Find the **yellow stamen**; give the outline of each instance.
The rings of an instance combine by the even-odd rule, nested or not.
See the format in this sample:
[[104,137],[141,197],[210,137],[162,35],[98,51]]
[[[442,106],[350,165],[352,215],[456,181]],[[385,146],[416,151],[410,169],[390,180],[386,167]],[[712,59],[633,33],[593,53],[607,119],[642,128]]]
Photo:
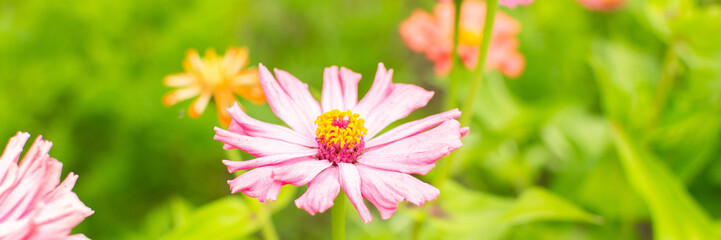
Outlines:
[[340,143],[339,147],[353,147],[361,142],[367,131],[367,130],[364,126],[364,121],[357,113],[353,113],[349,110],[342,112],[338,110],[333,110],[319,115],[314,123],[318,126],[316,130],[316,134],[319,142],[329,145],[335,145]]

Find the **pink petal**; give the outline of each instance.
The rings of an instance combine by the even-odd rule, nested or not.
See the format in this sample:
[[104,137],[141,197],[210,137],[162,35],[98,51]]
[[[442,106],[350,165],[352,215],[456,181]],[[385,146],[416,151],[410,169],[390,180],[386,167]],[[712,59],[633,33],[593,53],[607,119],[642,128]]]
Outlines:
[[337,167],[331,166],[316,176],[313,180],[309,182],[307,190],[302,196],[295,200],[295,204],[299,208],[306,210],[309,214],[314,215],[318,212],[324,212],[333,205],[334,201],[340,190],[338,171]]
[[390,143],[382,147],[369,150],[359,157],[358,164],[364,165],[395,172],[414,174],[425,174],[433,168],[437,160],[462,146],[460,139],[462,131],[459,127],[459,122],[455,120],[448,120],[440,125],[428,131]]
[[71,172],[66,176],[65,180],[61,183],[53,190],[46,195],[44,200],[48,202],[52,201],[59,198],[65,194],[70,193],[72,190],[79,176]]
[[533,2],[535,0],[499,0],[499,4],[510,8],[513,8],[519,5],[527,5]]
[[281,188],[282,184],[272,179],[272,172],[275,168],[275,166],[265,166],[267,167],[262,167],[251,170],[233,179],[228,181],[232,193],[241,192],[251,197],[256,198],[261,202],[276,201]]
[[38,224],[35,237],[38,239],[48,239],[49,237],[63,235],[68,235],[73,228],[87,217],[94,213],[91,209],[87,207],[81,202],[76,194],[72,192],[69,192],[51,202],[49,202],[47,206],[43,208],[35,219],[35,223]]
[[308,159],[310,160],[286,164],[279,166],[273,170],[272,177],[274,180],[284,184],[290,184],[296,186],[301,186],[308,183],[322,171],[332,165],[331,161],[324,160]]
[[228,167],[228,171],[232,173],[236,171],[249,169],[273,165],[281,164],[298,160],[299,159],[310,159],[309,157],[317,154],[317,150],[312,149],[308,149],[301,152],[294,153],[290,153],[271,155],[266,156],[244,161],[239,161],[223,160],[223,163]]
[[229,131],[244,135],[247,135],[253,137],[260,137],[278,140],[305,146],[308,147],[316,147],[317,145],[316,141],[312,138],[294,131],[285,127],[260,121],[249,116],[240,108],[236,102],[228,111],[233,120],[231,124],[234,128],[229,128]]
[[[306,120],[310,120],[310,124],[322,113],[318,103],[309,92],[307,84],[302,82],[292,75],[287,72],[278,69],[274,69],[277,78],[280,85],[288,94],[293,100],[297,107],[300,107],[301,112]],[[313,124],[313,130],[315,130],[315,126]]]
[[38,136],[30,148],[21,161],[19,167],[19,175],[26,175],[30,172],[36,171],[39,169],[44,167],[46,161],[49,157],[48,153],[52,146],[51,142],[43,140],[42,136]]
[[347,195],[350,200],[352,204],[357,210],[360,215],[361,219],[366,223],[372,221],[372,216],[364,202],[361,192],[361,181],[360,176],[357,169],[355,165],[347,163],[338,163],[339,174],[339,178],[341,187]]
[[460,117],[461,113],[458,109],[454,109],[445,112],[429,116],[425,118],[403,124],[390,130],[379,136],[369,140],[365,144],[365,149],[369,149],[378,146],[380,146],[397,141],[404,138],[417,134],[428,129],[436,126],[447,120],[454,119]]
[[[314,113],[308,113],[308,111],[312,111],[300,101],[292,98],[287,92],[276,80],[267,68],[261,64],[259,64],[259,77],[261,85],[272,111],[277,116],[293,129],[307,136],[315,136],[315,126],[313,123],[314,118],[309,120],[308,116]],[[290,82],[293,80],[284,79],[284,83]],[[294,86],[287,86],[287,88],[291,88]]]
[[325,68],[323,79],[323,83],[321,100],[322,110],[324,112],[328,112],[334,109],[337,109],[341,111],[346,111],[343,101],[342,86],[340,80],[337,66],[333,66]]
[[353,109],[357,103],[357,99],[358,91],[357,87],[358,83],[361,79],[361,74],[356,73],[344,67],[341,67],[340,72],[340,77],[343,93],[343,100],[345,109]]
[[267,138],[257,137],[252,137],[234,133],[217,127],[215,128],[216,134],[213,139],[226,143],[224,147],[226,150],[234,148],[240,149],[254,156],[259,157],[278,154],[282,154],[290,152],[302,152],[309,149],[308,147],[282,141]]
[[365,115],[365,125],[368,130],[366,138],[370,139],[391,123],[407,116],[413,111],[418,108],[425,106],[434,94],[433,92],[424,90],[423,88],[414,85],[406,84],[394,84],[392,92],[376,106],[372,110],[368,115]]
[[27,237],[33,229],[32,223],[31,223],[29,218],[24,218],[17,221],[6,221],[0,222],[0,239],[7,240],[14,239],[26,239]]
[[393,70],[386,71],[386,69],[382,63],[379,63],[377,72],[373,83],[370,89],[360,102],[352,109],[353,112],[358,113],[362,116],[367,116],[371,111],[375,107],[392,92],[393,88],[392,80],[392,76]]
[[30,136],[28,133],[18,132],[15,136],[10,139],[3,152],[0,156],[0,194],[2,194],[3,186],[4,186],[10,183],[10,179],[6,179],[10,169],[12,165],[16,165],[23,150],[23,148]]
[[399,202],[403,201],[407,201],[419,206],[423,205],[426,201],[432,201],[436,199],[440,193],[438,189],[407,174],[381,170],[358,165],[357,170],[361,179],[363,196],[377,207],[381,215],[382,220],[390,218],[395,211]]

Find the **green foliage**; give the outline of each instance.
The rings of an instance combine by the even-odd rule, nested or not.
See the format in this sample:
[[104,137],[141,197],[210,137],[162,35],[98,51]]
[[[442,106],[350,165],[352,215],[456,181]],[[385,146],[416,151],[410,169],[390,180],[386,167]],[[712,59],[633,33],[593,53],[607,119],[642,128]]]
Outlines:
[[[436,93],[428,105],[393,126],[445,110],[465,99],[470,72],[458,67],[446,78],[436,78],[425,56],[409,51],[398,34],[398,25],[416,9],[430,10],[436,1],[238,1],[209,0],[157,1],[0,1],[0,146],[17,131],[27,131],[55,142],[50,154],[64,163],[63,175],[71,171],[81,175],[73,191],[96,212],[73,230],[94,239],[262,239],[262,226],[266,216],[273,220],[280,239],[330,239],[330,212],[311,216],[292,203],[306,188],[284,186],[278,201],[266,206],[247,196],[230,195],[226,181],[233,178],[219,160],[227,158],[212,129],[218,122],[212,103],[199,120],[186,117],[189,100],[166,109],[160,100],[170,89],[162,85],[163,76],[182,71],[183,54],[188,48],[224,50],[231,46],[248,46],[252,66],[261,62],[270,68],[284,69],[308,84],[313,95],[319,98],[324,66],[342,65],[362,74],[360,96],[369,89],[378,61],[394,69],[394,81],[419,85]],[[376,221],[363,225],[354,209],[347,205],[348,239],[539,239],[721,239],[721,101],[721,2],[705,0],[628,0],[625,7],[611,12],[590,12],[573,0],[538,0],[527,6],[498,9],[520,20],[519,47],[527,62],[522,76],[510,80],[494,70],[487,73],[473,104],[471,130],[457,153],[450,179],[442,185],[439,199],[420,208],[403,203],[392,218],[384,221],[374,212]],[[255,105],[240,99],[251,117],[282,125],[266,105]],[[449,96],[448,78],[459,80],[457,95]],[[435,170],[418,178],[431,183]]]

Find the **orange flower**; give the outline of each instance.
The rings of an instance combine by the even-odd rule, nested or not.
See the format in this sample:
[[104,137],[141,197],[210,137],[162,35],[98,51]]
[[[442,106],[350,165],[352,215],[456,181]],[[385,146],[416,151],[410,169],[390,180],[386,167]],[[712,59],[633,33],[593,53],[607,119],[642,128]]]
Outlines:
[[[400,24],[400,33],[404,42],[412,51],[424,53],[428,59],[434,63],[435,72],[439,75],[445,75],[451,70],[455,11],[453,2],[437,3],[432,14],[422,10],[415,10],[410,17]],[[486,59],[486,68],[491,69],[496,69],[508,77],[518,77],[522,72],[525,66],[525,59],[518,50],[518,42],[517,35],[520,31],[520,23],[508,15],[499,11],[496,16],[490,44]],[[475,68],[478,58],[478,49],[480,44],[486,9],[485,1],[465,0],[461,6],[461,13],[459,21],[459,43],[457,52],[465,67],[469,69]]]
[[205,57],[201,58],[195,49],[188,50],[183,65],[185,72],[166,76],[163,83],[167,86],[179,88],[163,96],[163,105],[170,106],[181,101],[198,96],[189,107],[188,116],[198,118],[204,111],[211,97],[215,99],[216,106],[221,124],[228,126],[231,118],[226,109],[232,106],[236,100],[233,93],[237,93],[242,97],[258,104],[265,102],[265,97],[259,83],[257,68],[245,68],[249,63],[247,48],[229,48],[221,59],[212,48],[206,50]]
[[620,8],[624,6],[625,4],[625,0],[577,0],[581,5],[590,10],[595,11],[612,11]]

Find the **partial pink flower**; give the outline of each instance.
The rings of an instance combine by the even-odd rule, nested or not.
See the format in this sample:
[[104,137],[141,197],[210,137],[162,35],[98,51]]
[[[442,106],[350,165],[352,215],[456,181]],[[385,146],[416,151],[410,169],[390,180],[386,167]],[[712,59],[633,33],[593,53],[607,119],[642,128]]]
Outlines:
[[499,0],[499,4],[511,8],[513,8],[519,5],[527,5],[531,4],[534,0]]
[[577,0],[581,5],[590,10],[595,11],[612,11],[620,8],[624,6],[626,1],[622,0]]
[[[435,71],[439,75],[445,75],[450,71],[452,62],[453,36],[454,7],[453,3],[438,3],[435,7],[432,15],[422,10],[417,10],[406,20],[400,25],[400,33],[405,43],[411,50],[425,54],[427,59],[433,62]],[[496,69],[508,77],[516,77],[521,74],[525,66],[525,59],[518,51],[519,43],[516,36],[520,31],[520,25],[518,21],[502,12],[497,12],[487,57],[486,64],[487,69]],[[467,0],[462,3],[459,30],[459,45],[457,49],[458,54],[466,68],[474,69],[477,64],[479,49],[486,10],[486,2]]]
[[371,88],[362,100],[358,101],[357,85],[362,76],[346,68],[330,67],[325,69],[320,105],[311,95],[307,85],[285,71],[275,69],[275,78],[262,63],[259,68],[261,85],[273,112],[291,128],[270,124],[252,118],[236,105],[228,109],[232,119],[229,129],[215,128],[215,139],[225,143],[224,149],[238,148],[258,158],[246,161],[223,161],[230,172],[250,170],[229,182],[232,193],[241,192],[262,202],[275,201],[282,185],[289,184],[297,186],[308,185],[307,191],[295,201],[297,207],[304,209],[312,215],[330,209],[341,188],[345,192],[365,223],[370,222],[372,217],[362,198],[369,200],[379,211],[382,219],[390,218],[401,201],[407,201],[419,206],[438,197],[440,190],[417,179],[409,174],[426,174],[432,169],[439,158],[459,148],[462,144],[460,138],[468,132],[468,128],[462,128],[456,119],[461,113],[455,109],[403,124],[383,133],[378,134],[391,123],[405,117],[416,109],[426,105],[434,93],[413,85],[392,83],[392,72],[380,64]]
[[89,239],[82,234],[70,235],[71,229],[95,212],[86,207],[72,190],[78,176],[72,173],[67,176],[64,181],[60,182],[62,163],[47,155],[53,143],[44,140],[39,136],[19,163],[19,158],[25,144],[30,137],[28,133],[19,132],[10,139],[0,159],[0,240],[9,240],[20,239],[25,240],[68,239]]

